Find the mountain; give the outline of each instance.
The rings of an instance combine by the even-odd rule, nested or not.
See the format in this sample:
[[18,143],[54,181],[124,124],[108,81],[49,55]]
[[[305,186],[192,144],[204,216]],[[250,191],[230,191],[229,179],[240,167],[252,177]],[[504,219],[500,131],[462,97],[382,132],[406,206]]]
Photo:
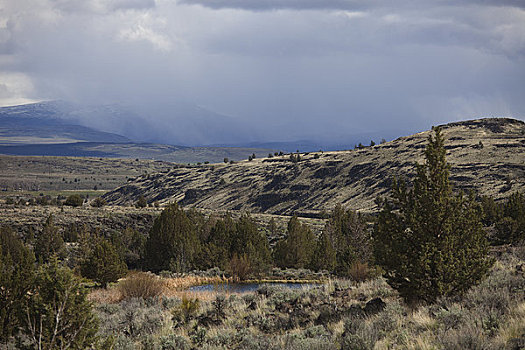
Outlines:
[[117,134],[101,131],[74,123],[66,119],[64,112],[60,110],[57,105],[50,103],[37,103],[17,106],[5,107],[0,108],[0,145],[21,144],[37,144],[68,143],[85,141],[94,142],[111,142],[118,143],[131,141],[127,138]]
[[[149,138],[156,140],[174,141],[177,134],[184,134],[188,137],[205,138],[214,133],[225,135],[223,128],[229,128],[229,133],[238,131],[225,121],[226,118],[198,108],[185,105],[177,110],[179,114],[183,110],[187,112],[188,121],[153,123],[133,111],[118,105],[89,106],[74,104],[62,101],[45,102],[0,108],[0,154],[7,155],[97,157],[154,159],[180,163],[213,162],[221,162],[226,158],[233,160],[247,159],[251,154],[266,155],[275,150],[271,148],[239,147],[192,147],[158,143],[144,142]],[[195,135],[195,129],[203,130],[201,134]],[[174,127],[178,130],[172,133]]]
[[[132,204],[141,194],[150,202],[157,201],[164,203],[176,201],[188,206],[216,210],[244,210],[257,213],[312,216],[317,216],[340,203],[347,207],[368,211],[376,210],[375,200],[377,196],[387,194],[393,177],[412,177],[414,173],[414,162],[421,162],[430,130],[370,147],[347,151],[302,153],[298,162],[292,161],[288,155],[244,161],[233,164],[216,164],[208,166],[190,167],[181,166],[165,174],[141,176],[121,187],[104,195],[105,199],[112,204],[123,205]],[[525,123],[518,120],[502,118],[490,118],[451,123],[442,126],[446,140],[447,158],[452,167],[451,180],[458,188],[502,198],[514,191],[525,191]]]
[[[249,139],[254,132],[247,127],[243,121],[208,110],[204,108],[181,101],[161,106],[130,106],[118,104],[89,105],[60,101],[48,101],[31,104],[0,108],[0,131],[5,132],[3,143],[30,143],[23,140],[19,142],[16,136],[20,134],[33,143],[51,143],[55,137],[61,143],[76,141],[107,142],[124,142],[128,141],[177,145],[197,145],[227,143],[233,140]],[[95,137],[95,132],[116,137],[108,138]],[[44,130],[45,137],[37,137],[39,130]],[[79,129],[77,134],[71,135],[72,131]],[[24,127],[29,128],[25,132]]]

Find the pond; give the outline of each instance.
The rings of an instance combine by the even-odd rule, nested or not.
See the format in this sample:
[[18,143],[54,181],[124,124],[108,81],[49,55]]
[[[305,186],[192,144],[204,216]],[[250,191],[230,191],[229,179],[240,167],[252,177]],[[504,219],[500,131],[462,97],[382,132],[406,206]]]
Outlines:
[[283,287],[290,289],[307,289],[320,286],[322,284],[312,283],[281,283],[283,282],[275,283],[230,283],[210,284],[200,285],[191,287],[187,290],[195,292],[213,292],[236,293],[246,293],[253,292],[263,286]]

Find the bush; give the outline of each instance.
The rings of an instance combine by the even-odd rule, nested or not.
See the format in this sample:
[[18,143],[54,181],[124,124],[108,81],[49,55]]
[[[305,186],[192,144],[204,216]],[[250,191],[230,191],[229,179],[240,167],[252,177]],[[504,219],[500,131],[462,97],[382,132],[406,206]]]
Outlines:
[[135,204],[136,207],[139,208],[145,208],[147,205],[148,204],[144,196],[140,195],[138,199]]
[[91,202],[91,206],[94,207],[99,208],[105,206],[107,203],[105,199],[101,197],[97,197]]
[[118,288],[123,299],[138,298],[146,299],[160,296],[164,290],[164,281],[153,274],[142,272],[137,272],[130,275],[119,283]]
[[69,206],[75,207],[82,206],[84,200],[80,195],[76,194],[75,194],[67,197],[65,203],[64,201],[64,205]]

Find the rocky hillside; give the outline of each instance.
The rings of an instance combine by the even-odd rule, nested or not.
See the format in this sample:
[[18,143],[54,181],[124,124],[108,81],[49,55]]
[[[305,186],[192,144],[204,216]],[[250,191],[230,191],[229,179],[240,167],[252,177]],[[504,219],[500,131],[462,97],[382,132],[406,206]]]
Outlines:
[[[355,150],[331,152],[300,154],[300,160],[292,160],[289,155],[238,162],[234,164],[212,164],[198,167],[181,166],[167,172],[141,176],[104,196],[112,204],[129,205],[142,195],[150,202],[158,201],[162,203],[177,201],[186,206],[216,210],[241,210],[270,214],[316,216],[340,203],[347,207],[369,211],[375,209],[374,198],[388,193],[393,175],[409,177],[414,174],[414,162],[423,160],[422,152],[429,136],[429,130],[382,144]],[[467,190],[471,189],[500,198],[507,196],[513,191],[525,191],[525,122],[513,119],[491,118],[452,123],[442,126],[446,138],[447,158],[452,167],[451,178],[456,186]]]

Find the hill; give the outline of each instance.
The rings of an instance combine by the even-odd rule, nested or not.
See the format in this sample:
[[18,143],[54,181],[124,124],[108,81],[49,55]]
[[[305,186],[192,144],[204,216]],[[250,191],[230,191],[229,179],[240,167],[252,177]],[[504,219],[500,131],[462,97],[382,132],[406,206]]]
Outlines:
[[[290,155],[239,162],[234,164],[217,164],[202,166],[179,167],[163,174],[141,176],[121,187],[104,195],[105,199],[113,204],[127,205],[135,201],[140,194],[150,202],[157,201],[164,202],[177,201],[187,206],[215,210],[243,210],[258,213],[289,215],[317,216],[340,203],[347,207],[368,211],[375,210],[375,200],[378,195],[383,195],[389,190],[392,177],[412,177],[414,172],[414,161],[422,161],[422,151],[426,145],[429,130],[370,147],[348,151],[300,154],[300,161],[292,161]],[[490,118],[446,124],[442,126],[445,135],[448,160],[452,167],[451,179],[456,186],[465,190],[473,190],[500,198],[518,190],[525,191],[525,123],[519,120],[499,118]]]

